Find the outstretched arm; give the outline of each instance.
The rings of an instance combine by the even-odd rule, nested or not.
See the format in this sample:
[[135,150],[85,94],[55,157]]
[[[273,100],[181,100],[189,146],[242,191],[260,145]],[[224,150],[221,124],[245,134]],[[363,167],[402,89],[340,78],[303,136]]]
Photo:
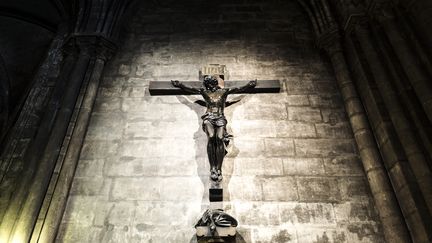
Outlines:
[[197,94],[201,94],[200,90],[196,88],[186,85],[177,80],[171,80],[172,85],[175,87],[181,88],[183,90],[190,93]]
[[249,81],[248,84],[245,85],[240,87],[236,87],[231,89],[229,89],[228,94],[239,93],[244,91],[250,88],[252,88],[256,86],[257,84],[257,80],[251,80],[253,81]]

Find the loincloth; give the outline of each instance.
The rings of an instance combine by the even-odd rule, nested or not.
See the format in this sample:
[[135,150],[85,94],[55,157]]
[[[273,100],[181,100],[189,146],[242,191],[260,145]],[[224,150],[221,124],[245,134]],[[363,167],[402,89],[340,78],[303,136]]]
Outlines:
[[224,115],[216,115],[210,112],[208,112],[201,116],[201,117],[203,121],[202,130],[203,128],[204,132],[208,132],[206,130],[205,122],[209,122],[211,124],[215,127],[223,127],[224,131],[223,136],[223,141],[226,147],[227,146],[232,138],[232,134],[231,136],[226,130],[227,121]]
[[[220,127],[225,127],[227,123],[227,121],[224,115],[216,115],[212,113],[208,112],[209,113],[206,113],[202,116],[201,117],[203,121],[203,125],[206,121],[212,124],[213,126]],[[205,129],[205,126],[203,126],[203,129]]]

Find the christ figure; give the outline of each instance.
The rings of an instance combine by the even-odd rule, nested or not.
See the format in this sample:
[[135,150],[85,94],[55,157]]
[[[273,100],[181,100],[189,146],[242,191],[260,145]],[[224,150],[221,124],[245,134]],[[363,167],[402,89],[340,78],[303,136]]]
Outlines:
[[222,181],[222,165],[224,157],[227,153],[227,147],[232,136],[226,130],[227,121],[224,114],[224,109],[226,105],[227,97],[230,94],[239,93],[256,86],[257,82],[256,80],[247,82],[249,83],[244,86],[231,88],[225,88],[223,79],[216,75],[212,76],[204,76],[203,87],[198,89],[184,84],[181,82],[176,80],[172,80],[172,85],[190,93],[202,95],[205,101],[207,109],[204,115],[200,117],[203,119],[202,127],[208,138],[207,149],[208,158],[210,163],[210,177],[212,181],[218,182]]

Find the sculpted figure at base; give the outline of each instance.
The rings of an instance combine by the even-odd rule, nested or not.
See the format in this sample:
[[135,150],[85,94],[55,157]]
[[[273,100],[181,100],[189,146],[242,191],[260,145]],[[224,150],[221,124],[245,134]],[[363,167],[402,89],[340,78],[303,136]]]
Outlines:
[[203,82],[204,87],[198,88],[191,87],[184,84],[177,80],[171,81],[173,86],[180,88],[187,92],[195,94],[201,94],[205,101],[207,109],[205,114],[201,117],[203,121],[202,127],[208,138],[207,149],[208,158],[210,163],[210,179],[219,183],[222,179],[222,165],[224,157],[227,152],[226,147],[229,143],[230,139],[232,136],[228,134],[226,129],[227,121],[224,114],[224,110],[228,95],[244,91],[244,90],[255,87],[257,82],[256,81],[250,81],[246,86],[231,88],[225,88],[224,84],[224,80],[217,76],[205,76]]
[[[234,228],[238,226],[238,224],[237,220],[228,214],[223,212],[223,210],[219,209],[209,209],[204,212],[204,213],[200,220],[199,220],[195,226],[195,228],[202,227],[208,227],[210,231],[211,236],[216,236],[216,232],[218,227],[227,228]],[[226,232],[231,235],[235,235],[235,231],[233,232],[228,232],[230,231]]]

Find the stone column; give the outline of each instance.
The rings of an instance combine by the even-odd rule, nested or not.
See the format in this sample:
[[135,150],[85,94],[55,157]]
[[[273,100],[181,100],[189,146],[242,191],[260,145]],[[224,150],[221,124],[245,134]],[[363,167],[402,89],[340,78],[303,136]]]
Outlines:
[[405,9],[409,14],[411,19],[414,23],[416,28],[420,33],[419,33],[423,38],[423,42],[428,49],[429,47],[429,54],[432,47],[432,31],[430,31],[430,27],[432,23],[432,17],[430,12],[432,8],[432,1],[428,0],[392,0],[392,2],[398,3],[405,8]]
[[[393,124],[385,107],[388,103],[388,97],[382,97],[378,90],[383,88],[379,82],[382,82],[383,74],[376,68],[382,63],[377,63],[377,54],[370,49],[372,44],[369,38],[367,29],[360,24],[354,24],[353,36],[352,34],[347,35],[347,42],[353,51],[356,60],[353,65],[357,72],[357,79],[363,102],[368,112],[368,116],[373,126],[373,131],[382,155],[393,186],[412,238],[416,242],[425,242],[430,240],[430,224],[431,220],[427,205],[423,197],[419,186],[416,181],[410,165],[408,162],[401,143],[397,135]],[[377,72],[381,74],[376,76]],[[374,64],[374,69],[371,68]]]
[[[9,81],[10,82],[4,62],[2,57],[0,54],[0,144],[2,144],[3,137],[5,132],[6,132],[9,120],[9,99],[10,85]],[[2,149],[0,149],[1,153]]]
[[46,217],[40,232],[33,232],[33,237],[36,242],[54,242],[61,220],[73,179],[87,129],[99,86],[101,76],[107,60],[115,51],[115,45],[103,38],[92,37],[88,37],[87,44],[91,46],[93,54],[92,57],[94,63],[91,74],[78,115],[70,140],[63,164],[48,208]]
[[395,17],[390,5],[381,6],[380,4],[380,8],[376,8],[372,9],[373,15],[383,28],[394,51],[402,65],[402,66],[424,109],[430,121],[432,121],[432,85],[430,82],[431,77],[428,74],[420,60],[413,51],[414,49],[402,34],[396,25],[395,21]]
[[371,190],[383,227],[385,237],[388,242],[402,242],[400,243],[410,242],[409,234],[385,169],[368,121],[367,116],[350,75],[341,44],[338,32],[334,31],[321,37],[319,41],[320,46],[326,51],[329,56],[333,66],[337,82],[343,98],[345,106],[360,154],[364,169],[368,179]]
[[[43,118],[36,138],[26,153],[27,160],[32,161],[33,169],[27,168],[11,203],[5,215],[5,219],[12,224],[8,227],[0,226],[2,230],[9,228],[10,234],[8,238],[12,242],[25,242],[29,240],[32,230],[40,209],[54,168],[72,115],[79,92],[88,71],[91,58],[89,51],[86,46],[78,45],[79,49],[79,54],[75,57],[72,55],[66,59],[65,65],[71,64],[71,59],[76,59],[72,64],[72,71],[68,72],[69,67],[65,67],[63,78],[58,82],[51,101],[50,109],[45,114]],[[37,153],[30,152],[37,150]]]
[[[30,220],[36,219],[34,215],[28,216],[20,214],[29,192],[29,187],[34,181],[34,177],[38,168],[39,161],[42,157],[46,147],[52,148],[55,144],[61,146],[63,137],[51,140],[51,136],[57,122],[57,117],[63,117],[68,116],[67,108],[63,109],[60,116],[60,111],[62,108],[62,102],[64,90],[75,83],[68,82],[71,69],[77,70],[87,65],[88,59],[84,57],[79,58],[72,52],[65,60],[60,76],[58,79],[52,95],[42,118],[36,135],[26,151],[24,158],[26,169],[21,175],[21,178],[5,213],[2,221],[0,225],[0,238],[5,239],[11,239],[11,234],[14,230],[19,217],[26,217]],[[25,235],[16,237],[17,242],[24,241]],[[53,156],[58,148],[50,151],[48,155]],[[44,188],[38,188],[36,194],[41,194]],[[60,132],[60,125],[57,125],[57,132]],[[32,227],[29,227],[26,231],[31,231]],[[68,122],[62,125],[67,127]]]
[[432,175],[428,166],[426,158],[420,148],[411,126],[402,108],[399,98],[391,84],[393,79],[389,74],[380,57],[378,51],[373,45],[374,40],[371,37],[367,30],[359,29],[356,33],[363,52],[379,91],[382,96],[385,105],[389,113],[390,118],[400,141],[402,145],[408,160],[416,178],[430,212],[432,212]]

